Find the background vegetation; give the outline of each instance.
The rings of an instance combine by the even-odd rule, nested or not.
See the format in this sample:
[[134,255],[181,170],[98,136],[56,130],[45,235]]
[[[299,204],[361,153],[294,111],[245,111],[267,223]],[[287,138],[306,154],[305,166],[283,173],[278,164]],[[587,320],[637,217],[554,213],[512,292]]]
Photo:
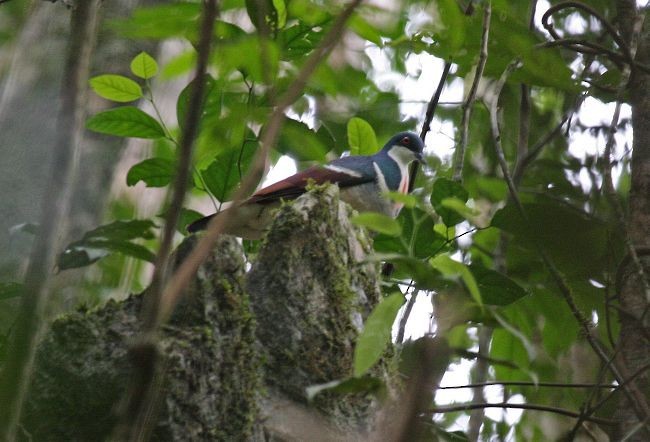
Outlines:
[[[383,353],[394,320],[399,319],[393,337],[402,350],[409,315],[425,299],[433,305],[428,333],[446,341],[450,350],[445,357],[445,388],[458,388],[446,381],[471,359],[471,400],[458,404],[441,403],[442,393],[422,410],[438,437],[459,440],[551,440],[575,438],[649,440],[650,288],[645,269],[649,243],[650,45],[645,8],[630,0],[569,2],[509,1],[351,2],[293,0],[150,2],[26,2],[0,1],[0,20],[7,25],[0,35],[0,130],[1,136],[0,298],[3,425],[8,439],[14,434],[38,336],[51,316],[83,305],[96,306],[153,285],[151,300],[145,307],[145,330],[155,333],[174,307],[174,286],[163,285],[170,249],[182,239],[187,223],[233,199],[241,199],[261,182],[264,171],[286,154],[301,168],[337,157],[345,151],[369,155],[398,130],[420,131],[427,142],[427,166],[417,172],[411,197],[391,196],[406,205],[396,221],[365,215],[355,221],[378,232],[373,241],[377,260],[389,262],[382,288],[386,297],[368,321],[369,330],[359,341],[352,377],[362,377]],[[419,77],[418,62],[432,57],[446,64],[437,80],[442,91],[465,86],[462,100],[449,103],[424,94],[414,103],[404,98],[403,84]],[[433,153],[442,128],[455,144],[453,156]],[[606,123],[586,124],[584,115],[594,108],[607,110]],[[521,415],[484,413],[486,408],[527,409]],[[259,245],[245,240],[246,254],[255,255]]]

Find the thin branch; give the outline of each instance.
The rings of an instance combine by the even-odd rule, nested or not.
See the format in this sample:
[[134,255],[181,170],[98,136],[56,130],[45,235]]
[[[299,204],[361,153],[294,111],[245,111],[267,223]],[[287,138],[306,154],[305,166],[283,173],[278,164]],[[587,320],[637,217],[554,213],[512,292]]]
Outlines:
[[[424,142],[428,132],[430,131],[430,126],[437,107],[439,103],[439,100],[451,67],[451,62],[445,62],[441,76],[438,83],[437,87],[428,104],[422,128],[420,133],[420,137]],[[412,190],[412,186],[408,189]]]
[[473,104],[475,100],[480,81],[481,81],[487,60],[488,54],[489,33],[491,14],[491,1],[488,1],[485,7],[482,25],[482,33],[481,48],[479,53],[479,57],[475,73],[468,95],[462,106],[463,111],[461,125],[461,137],[459,145],[456,150],[454,158],[453,171],[453,179],[456,181],[461,181],[465,154],[467,147],[469,135],[469,125]]
[[160,247],[156,256],[154,273],[151,284],[146,293],[143,308],[143,331],[137,344],[130,349],[131,359],[135,362],[131,385],[126,392],[123,411],[115,433],[117,439],[141,440],[147,438],[156,416],[156,409],[160,394],[160,367],[156,336],[160,322],[162,291],[169,263],[173,239],[187,189],[187,184],[190,177],[192,152],[199,124],[205,85],[205,79],[211,46],[214,24],[218,13],[217,0],[207,0],[204,4],[197,59],[197,65],[178,153],[178,161],[170,206],[167,212]]
[[596,10],[589,6],[581,2],[573,1],[565,1],[552,6],[543,14],[541,21],[544,27],[555,40],[563,39],[555,30],[552,23],[549,21],[552,15],[562,10],[572,8],[581,10],[598,19],[613,39],[622,50],[628,63],[633,63],[634,58],[627,44],[610,22]]
[[417,299],[419,293],[419,289],[412,290],[411,296],[400,319],[397,337],[395,342],[398,344],[402,344],[404,339],[406,325],[408,321],[408,319]]
[[57,118],[57,132],[52,156],[51,173],[42,203],[40,227],[33,245],[25,278],[25,288],[18,311],[14,329],[9,344],[8,356],[0,378],[0,395],[2,402],[0,409],[0,440],[15,440],[23,404],[33,369],[34,356],[41,332],[46,323],[45,312],[50,291],[50,276],[69,206],[75,174],[80,154],[79,144],[83,132],[85,111],[85,95],[91,55],[96,38],[101,0],[88,0],[80,3],[72,12],[70,31],[60,94],[61,104]]
[[[541,411],[549,412],[575,418],[580,417],[580,414],[572,411],[556,407],[533,404],[519,404],[507,403],[492,403],[470,404],[435,407],[429,410],[432,414],[437,414],[472,410],[482,408],[488,408],[519,409]],[[612,420],[593,417],[584,420],[586,420],[604,425],[612,426],[617,424],[617,422]]]
[[[354,0],[345,7],[319,45],[309,57],[288,90],[280,97],[262,136],[261,148],[256,155],[247,175],[233,198],[233,207],[247,196],[254,188],[268,168],[268,153],[276,142],[285,117],[284,113],[291,104],[300,96],[308,80],[316,68],[329,54],[342,35],[346,23],[353,12],[362,0]],[[200,265],[211,252],[212,248],[230,217],[232,212],[228,211],[212,220],[203,236],[189,256],[185,259],[179,268],[170,279],[162,295],[159,321],[164,322],[169,316],[180,299],[184,289],[198,269]]]
[[[591,323],[580,310],[570,288],[544,248],[535,235],[529,235],[534,245],[545,266],[548,270],[557,287],[583,332],[589,344],[600,359],[608,365],[617,382],[622,383],[624,378],[616,365],[611,364],[603,345],[593,332]],[[512,199],[526,227],[530,229],[530,221],[516,190],[508,169],[501,143],[500,129],[498,123],[498,98],[491,103],[489,111],[494,146],[497,158]],[[495,89],[495,96],[498,97],[510,74],[520,63],[516,61],[510,63],[502,75]],[[631,401],[640,418],[644,417],[645,401],[637,402],[640,398]],[[634,392],[628,393],[626,389],[626,394],[634,394]]]
[[[492,337],[492,328],[482,325],[478,332],[478,345],[479,343],[478,353],[480,356],[475,363],[472,372],[472,376],[478,383],[485,382],[488,376],[489,364],[485,358],[489,351],[490,344]],[[467,436],[470,441],[477,441],[479,438],[480,430],[484,420],[484,408],[477,408],[470,413],[470,418],[468,424]],[[486,401],[483,386],[477,386],[472,389],[473,391],[472,403],[483,403]]]
[[457,347],[451,347],[452,352],[457,355],[464,358],[473,360],[476,359],[483,360],[493,365],[499,365],[515,369],[519,368],[516,364],[510,361],[505,359],[501,359],[490,357],[478,352],[468,350],[463,348]]
[[570,388],[590,388],[613,389],[617,389],[618,385],[606,384],[580,383],[539,382],[527,381],[488,381],[486,382],[474,383],[462,385],[448,386],[438,386],[437,389],[461,389],[481,387],[492,386],[512,386],[533,387]]
[[607,402],[618,392],[623,389],[637,378],[643,374],[650,369],[650,364],[646,364],[638,369],[635,373],[627,377],[625,381],[619,385],[606,396],[593,406],[584,412],[583,418],[590,416],[603,406]]

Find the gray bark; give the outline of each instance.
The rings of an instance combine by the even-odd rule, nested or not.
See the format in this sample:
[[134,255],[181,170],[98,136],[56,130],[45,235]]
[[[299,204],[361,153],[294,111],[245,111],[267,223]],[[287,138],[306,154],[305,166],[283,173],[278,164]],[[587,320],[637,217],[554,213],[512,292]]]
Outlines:
[[[631,166],[631,187],[629,199],[629,211],[627,223],[631,242],[637,250],[645,270],[645,279],[650,275],[650,257],[645,252],[650,246],[650,76],[639,69],[634,69],[632,75],[629,87],[630,103],[632,107],[632,122],[634,138]],[[650,343],[647,338],[650,334],[650,300],[646,299],[644,285],[632,260],[627,260],[619,301],[624,311],[631,312],[639,316],[621,315],[621,328],[619,342],[620,357],[626,372],[622,376],[627,377],[646,367],[645,372],[631,384],[632,392],[637,394],[637,409],[650,403],[650,375],[647,368],[650,364]],[[643,64],[650,62],[650,29],[646,11],[638,11],[633,0],[618,0],[617,5],[621,33],[630,41],[636,14],[646,14],[646,18],[643,29],[639,37],[636,61]],[[637,412],[627,396],[620,394],[616,417],[622,421],[615,438],[629,437],[629,441],[650,441],[650,434],[646,407],[645,428],[639,427],[639,423],[643,418]]]

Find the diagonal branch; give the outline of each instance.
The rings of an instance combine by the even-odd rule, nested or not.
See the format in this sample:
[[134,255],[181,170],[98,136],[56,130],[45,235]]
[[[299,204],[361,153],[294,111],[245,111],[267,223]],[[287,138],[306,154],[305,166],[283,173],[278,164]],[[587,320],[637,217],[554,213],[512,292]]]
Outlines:
[[156,409],[161,394],[160,379],[162,370],[157,345],[157,333],[160,323],[160,309],[162,290],[169,263],[173,239],[187,189],[187,184],[190,177],[192,151],[199,124],[205,85],[205,77],[209,60],[214,24],[218,13],[217,0],[208,0],[204,3],[196,71],[178,151],[178,162],[170,206],[166,216],[160,247],[156,256],[154,273],[151,284],[144,300],[143,311],[143,331],[138,341],[130,350],[130,356],[134,364],[130,385],[126,392],[121,405],[120,419],[115,429],[114,438],[120,440],[138,440],[147,439],[157,414]]
[[[285,117],[284,113],[295,100],[299,98],[308,80],[318,66],[329,54],[341,37],[347,21],[362,0],[352,0],[339,15],[328,32],[319,45],[309,57],[288,90],[280,97],[262,135],[261,148],[257,153],[249,172],[242,182],[233,199],[233,206],[250,194],[268,168],[268,153],[276,142]],[[223,214],[214,218],[209,225],[207,230],[192,252],[184,261],[179,268],[170,279],[162,295],[158,320],[161,324],[167,319],[180,299],[184,289],[198,269],[200,265],[210,253],[217,239],[230,216],[228,211]]]

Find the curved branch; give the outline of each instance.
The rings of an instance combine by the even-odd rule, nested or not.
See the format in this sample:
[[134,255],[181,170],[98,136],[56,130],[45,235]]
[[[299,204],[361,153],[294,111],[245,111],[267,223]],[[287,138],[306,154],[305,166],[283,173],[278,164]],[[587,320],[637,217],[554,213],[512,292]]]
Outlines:
[[629,47],[623,38],[618,33],[612,24],[596,10],[589,6],[581,2],[573,1],[565,1],[550,7],[543,15],[541,19],[542,24],[544,27],[555,40],[561,40],[562,38],[555,30],[552,23],[549,21],[552,15],[560,11],[573,8],[585,12],[599,20],[613,39],[622,50],[628,63],[633,64],[634,60]]

